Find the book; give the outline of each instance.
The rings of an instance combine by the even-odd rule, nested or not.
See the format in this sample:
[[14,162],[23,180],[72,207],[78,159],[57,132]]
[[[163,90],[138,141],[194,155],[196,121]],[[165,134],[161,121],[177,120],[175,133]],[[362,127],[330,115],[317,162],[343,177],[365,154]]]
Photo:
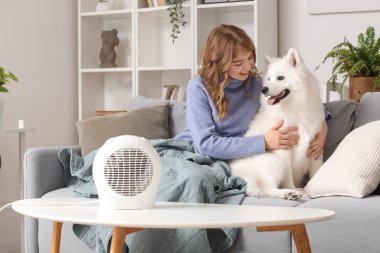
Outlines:
[[147,3],[148,7],[154,7],[153,2],[153,0],[147,0]]

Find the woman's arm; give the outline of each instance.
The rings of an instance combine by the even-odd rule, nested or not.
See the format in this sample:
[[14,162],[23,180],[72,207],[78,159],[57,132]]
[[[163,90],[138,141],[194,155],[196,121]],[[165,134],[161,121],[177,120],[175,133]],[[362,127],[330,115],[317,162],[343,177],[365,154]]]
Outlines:
[[323,151],[324,146],[328,131],[328,127],[326,121],[324,121],[322,128],[322,129],[315,137],[310,143],[309,146],[307,153],[307,157],[310,158],[314,158],[315,160],[319,159],[320,155],[324,152]]

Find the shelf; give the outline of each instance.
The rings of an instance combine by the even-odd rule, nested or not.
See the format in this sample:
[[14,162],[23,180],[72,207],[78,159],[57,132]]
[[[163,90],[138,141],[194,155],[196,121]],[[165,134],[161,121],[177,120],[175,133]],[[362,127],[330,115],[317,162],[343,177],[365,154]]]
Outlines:
[[203,4],[197,4],[197,8],[201,9],[202,8],[206,9],[207,8],[228,8],[240,6],[252,6],[254,5],[254,1],[242,1],[240,2],[233,2],[221,3]]
[[82,68],[81,71],[81,73],[107,73],[124,72],[132,72],[132,68]]
[[204,4],[199,4],[197,5],[197,9],[204,10],[212,10],[223,11],[223,9],[228,9],[228,11],[242,11],[247,10],[247,7],[253,7],[255,3],[253,2],[255,1],[245,1],[241,2],[232,2],[224,3]]
[[132,10],[128,9],[123,9],[125,10],[116,10],[108,11],[90,12],[85,12],[81,13],[81,16],[84,17],[94,18],[105,19],[114,19],[131,18],[132,16]]
[[[165,5],[167,6],[152,7],[142,8],[138,9],[138,13],[148,15],[159,18],[168,18],[169,16],[169,11],[167,10],[169,6],[170,5]],[[185,3],[187,4],[183,4],[183,8],[187,15],[189,15],[191,4],[189,3]]]
[[138,70],[141,71],[176,71],[191,70],[191,67],[185,67],[171,66],[173,67],[167,66],[153,66],[151,67],[139,67]]

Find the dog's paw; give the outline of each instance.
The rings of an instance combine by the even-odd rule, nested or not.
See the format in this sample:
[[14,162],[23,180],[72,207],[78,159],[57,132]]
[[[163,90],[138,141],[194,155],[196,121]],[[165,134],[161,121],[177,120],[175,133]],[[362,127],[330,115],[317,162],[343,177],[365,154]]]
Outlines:
[[297,200],[301,198],[302,198],[303,194],[302,191],[297,190],[293,190],[295,191],[292,191],[287,194],[287,198],[285,199],[292,200]]

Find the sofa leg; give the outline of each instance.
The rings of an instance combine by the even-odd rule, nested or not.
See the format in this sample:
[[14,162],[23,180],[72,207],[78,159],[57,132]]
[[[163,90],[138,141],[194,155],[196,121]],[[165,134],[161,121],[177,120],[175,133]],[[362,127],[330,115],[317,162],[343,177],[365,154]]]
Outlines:
[[62,228],[62,222],[54,222],[53,225],[52,245],[52,248],[51,252],[54,253],[59,253],[60,251],[61,232]]
[[284,231],[290,231],[297,249],[297,253],[311,253],[311,248],[306,229],[305,224],[297,224],[293,225],[273,226],[271,226],[257,227],[257,231],[260,232],[265,232]]

